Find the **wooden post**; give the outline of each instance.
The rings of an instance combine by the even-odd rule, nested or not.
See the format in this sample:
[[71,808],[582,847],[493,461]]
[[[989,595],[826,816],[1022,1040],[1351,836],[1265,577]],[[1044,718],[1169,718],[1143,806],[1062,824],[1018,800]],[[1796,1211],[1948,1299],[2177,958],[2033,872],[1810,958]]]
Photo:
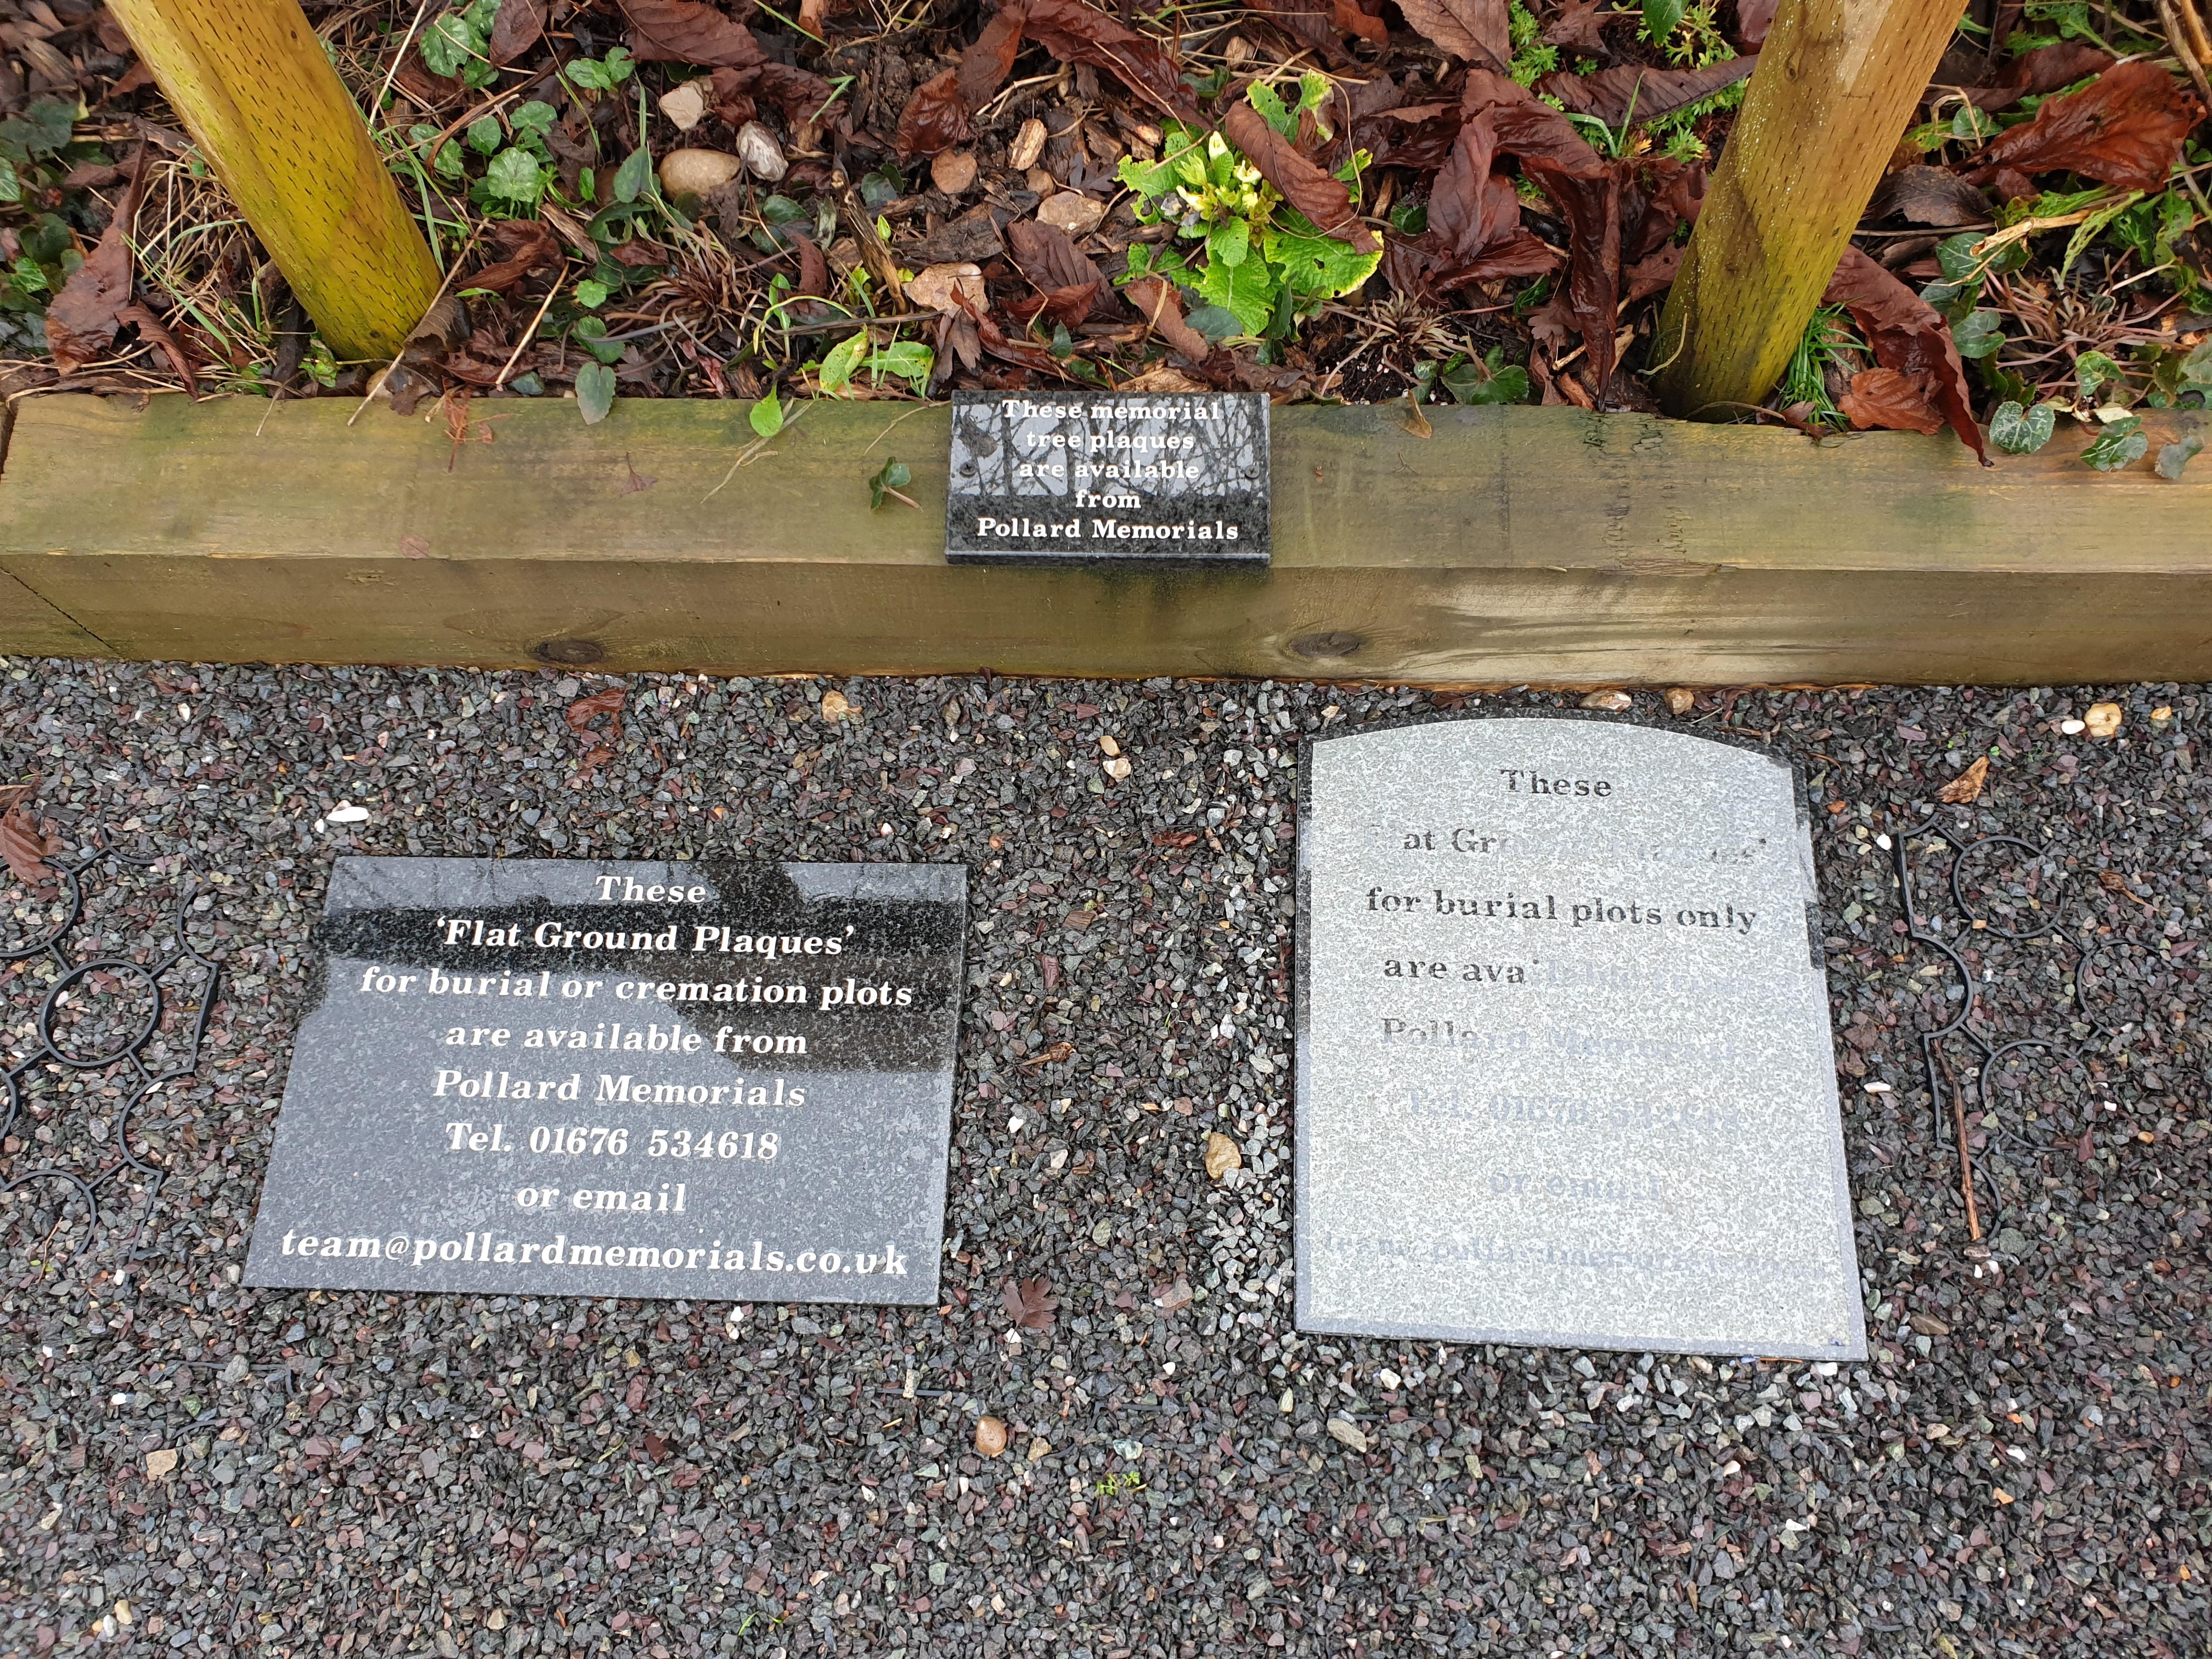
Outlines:
[[1960,0],[1781,0],[1668,301],[1653,352],[1659,398],[1670,415],[1725,420],[1765,399],[1784,371],[1942,55],[1960,15]]
[[395,356],[437,294],[441,275],[361,116],[295,0],[114,0],[113,9],[158,83],[337,357],[368,359]]

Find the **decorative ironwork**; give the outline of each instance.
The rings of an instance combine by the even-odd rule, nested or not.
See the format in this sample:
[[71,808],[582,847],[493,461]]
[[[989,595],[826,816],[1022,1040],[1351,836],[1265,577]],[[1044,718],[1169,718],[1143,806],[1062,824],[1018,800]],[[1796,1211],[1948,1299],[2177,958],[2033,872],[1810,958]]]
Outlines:
[[[100,1194],[127,1170],[146,1178],[145,1211],[129,1243],[135,1245],[153,1211],[166,1171],[135,1154],[131,1146],[131,1115],[160,1085],[194,1073],[221,979],[219,964],[191,948],[187,921],[199,885],[188,882],[176,902],[175,946],[152,965],[112,957],[72,964],[63,944],[84,918],[86,872],[107,860],[149,870],[161,861],[110,849],[96,829],[75,863],[49,859],[60,896],[67,898],[66,912],[42,939],[17,951],[0,951],[0,963],[12,963],[48,956],[61,973],[40,1005],[31,1051],[0,1074],[0,1139],[12,1132],[23,1108],[26,1077],[40,1066],[52,1065],[74,1072],[105,1071],[121,1064],[137,1081],[115,1115],[114,1140],[120,1157],[91,1179],[51,1163],[0,1182],[0,1193],[49,1182],[71,1188],[86,1208],[88,1237],[100,1227]],[[55,1020],[72,989],[102,974],[142,984],[152,1004],[143,1022],[119,1044],[97,1053],[73,1053],[55,1033]],[[181,1063],[157,1072],[147,1064],[146,1051],[161,1034],[173,1005],[162,976],[184,963],[199,970],[198,999],[188,1010],[189,1042]]]
[[[1892,848],[1908,940],[1941,954],[1964,989],[1957,1012],[1948,1024],[1919,1035],[1937,1144],[1955,1139],[1962,1172],[1951,1184],[1966,1198],[1971,1221],[1978,1211],[1973,1194],[1985,1190],[1992,1228],[2002,1223],[2003,1200],[1987,1159],[1975,1163],[1968,1147],[1968,1124],[1983,1130],[1986,1146],[2030,1163],[2059,1148],[2029,1138],[2023,1127],[2000,1116],[1992,1084],[2002,1071],[2039,1057],[2047,1066],[2064,1057],[2079,1057],[2114,1034],[2112,1026],[2091,1015],[2082,991],[2097,957],[2112,945],[2069,939],[2063,931],[2059,905],[2051,902],[2041,926],[2012,929],[1977,911],[1962,882],[1968,859],[1990,849],[2007,849],[2033,861],[2046,857],[2050,848],[2010,835],[1970,836],[1943,827],[1933,814],[1918,824],[1897,835]],[[2034,1035],[1998,1043],[1975,1024],[1983,985],[1964,955],[1967,942],[1978,937],[2023,945],[2047,939],[2074,951],[2075,959],[2064,998],[2073,1017],[2066,1024],[2087,1030],[2079,1041]],[[1911,848],[1933,840],[1949,850],[1944,878],[1958,925],[1947,939],[1917,900]],[[1943,1052],[1946,1042],[1958,1042],[1975,1057],[1959,1075]],[[2069,1133],[2085,1128],[2090,1105]]]

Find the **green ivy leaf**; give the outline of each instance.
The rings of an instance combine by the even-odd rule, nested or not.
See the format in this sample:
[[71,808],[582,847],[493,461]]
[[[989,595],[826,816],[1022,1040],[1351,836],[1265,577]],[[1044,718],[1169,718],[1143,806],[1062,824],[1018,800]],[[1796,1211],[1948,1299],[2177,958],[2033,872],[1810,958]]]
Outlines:
[[624,160],[617,170],[613,183],[613,193],[617,202],[627,204],[636,200],[647,189],[652,178],[652,161],[649,149],[641,145]]
[[868,347],[867,337],[863,330],[840,342],[825,355],[818,373],[819,388],[824,395],[842,395],[847,392],[852,378]]
[[2179,376],[2179,390],[2183,392],[2196,392],[2205,395],[2208,404],[2212,404],[2212,337],[2197,345],[2180,363]]
[[616,398],[616,375],[614,370],[605,363],[594,362],[580,366],[574,379],[575,400],[586,424],[597,424],[610,413]]
[[14,166],[4,158],[0,158],[0,204],[12,204],[20,202],[21,193],[20,181]]
[[2114,471],[2125,468],[2142,458],[2148,449],[2148,436],[2142,431],[2142,417],[2128,416],[2108,425],[2084,451],[2081,458],[2086,464],[2100,471]]
[[1989,428],[1990,441],[2006,453],[2024,454],[2038,452],[2048,442],[2053,434],[2057,408],[2051,404],[2041,404],[2026,410],[2021,403],[2008,400],[2001,404],[1992,416]]
[[531,100],[519,106],[508,117],[510,127],[518,137],[530,136],[539,138],[553,125],[557,118],[557,112],[552,105],[538,100]]
[[772,386],[764,395],[752,404],[748,414],[749,424],[760,438],[773,438],[782,429],[786,414],[775,390]]
[[2001,314],[1995,310],[1975,310],[1951,325],[1954,345],[1962,359],[1975,359],[1993,356],[2002,346],[2005,339]]
[[2191,431],[2176,441],[2161,447],[2155,466],[2158,476],[2169,481],[2179,481],[2188,461],[2202,452],[2204,447],[2204,440],[2197,434]]
[[889,492],[903,489],[911,483],[912,477],[909,466],[892,457],[868,480],[872,510],[880,509]]
[[2124,374],[2118,362],[2103,352],[2091,351],[2080,354],[2075,363],[2079,402],[2094,404],[2103,387],[2115,384],[2124,385]]

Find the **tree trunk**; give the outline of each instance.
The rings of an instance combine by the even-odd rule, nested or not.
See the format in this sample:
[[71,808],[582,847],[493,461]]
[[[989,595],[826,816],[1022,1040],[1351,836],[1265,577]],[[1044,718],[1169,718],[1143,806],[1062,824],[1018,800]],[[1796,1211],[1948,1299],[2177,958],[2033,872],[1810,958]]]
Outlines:
[[112,8],[158,83],[335,355],[343,360],[395,356],[440,289],[441,274],[362,119],[295,0],[113,0]]
[[1765,398],[1785,369],[1946,46],[1960,15],[1959,0],[1782,0],[1666,305],[1653,354],[1658,393],[1668,413],[1691,418],[1728,419]]

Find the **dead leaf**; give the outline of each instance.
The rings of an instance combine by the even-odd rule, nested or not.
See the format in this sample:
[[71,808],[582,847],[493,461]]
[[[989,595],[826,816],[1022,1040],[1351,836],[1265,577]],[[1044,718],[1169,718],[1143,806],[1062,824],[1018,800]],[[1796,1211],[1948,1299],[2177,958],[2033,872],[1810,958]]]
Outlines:
[[506,68],[541,40],[546,19],[548,0],[500,0],[486,54],[494,67]]
[[150,1480],[161,1480],[169,1475],[178,1465],[179,1455],[176,1449],[165,1448],[149,1452],[145,1458],[145,1477]]
[[536,270],[558,267],[565,258],[559,242],[547,228],[534,219],[494,222],[489,234],[507,257],[485,266],[467,280],[465,285],[505,294]]
[[1615,334],[1620,265],[1620,205],[1624,167],[1598,156],[1561,112],[1536,100],[1509,79],[1471,70],[1462,100],[1469,120],[1480,119],[1486,110],[1496,128],[1498,149],[1519,160],[1523,175],[1540,185],[1567,222],[1570,233],[1569,274],[1563,297],[1584,344],[1598,397],[1605,397],[1616,362]]
[[2124,712],[2120,704],[2107,702],[2094,704],[2085,711],[2082,718],[2087,734],[2094,738],[2110,738],[2118,733],[2123,724]]
[[1043,1332],[1053,1328],[1054,1310],[1059,1304],[1048,1280],[1042,1277],[1023,1281],[1009,1279],[1003,1288],[1003,1301],[1018,1327]]
[[1373,230],[1360,222],[1354,212],[1347,187],[1295,149],[1247,101],[1240,100],[1232,105],[1221,122],[1223,133],[1293,208],[1306,216],[1323,234],[1341,240],[1362,254],[1378,252],[1382,244]]
[[1032,286],[1048,295],[1083,289],[1082,309],[1071,317],[1066,313],[1073,305],[1073,297],[1062,302],[1055,316],[1072,325],[1090,311],[1091,300],[1106,288],[1101,268],[1078,248],[1072,236],[1063,227],[1047,222],[1024,220],[1010,222],[1003,231],[1010,257]]
[[26,801],[19,799],[0,813],[0,854],[16,878],[42,898],[52,897],[58,890],[59,873],[46,861],[51,855],[63,850],[64,842],[49,834],[31,813]]
[[142,338],[162,352],[184,383],[188,395],[198,398],[198,384],[194,366],[174,336],[146,305],[135,301],[117,311],[118,323],[136,325]]
[[689,132],[705,118],[708,108],[708,98],[713,83],[708,76],[681,82],[659,99],[658,106],[662,113],[679,131]]
[[963,53],[957,69],[956,82],[958,92],[968,110],[981,109],[1009,77],[1020,50],[1026,10],[1022,0],[1011,0],[991,18],[971,45]]
[[1610,127],[1655,119],[1709,96],[1751,74],[1758,61],[1755,54],[1725,60],[1698,70],[1655,69],[1636,64],[1621,65],[1585,76],[1563,70],[1545,76],[1535,82],[1532,89],[1540,97],[1556,97],[1571,112],[1593,116]]
[[1604,49],[1602,29],[1606,21],[1634,15],[1626,11],[1612,9],[1607,0],[1565,0],[1539,36],[1543,44],[1598,53]]
[[1106,216],[1106,203],[1076,190],[1060,191],[1046,198],[1037,210],[1037,219],[1070,235],[1085,235],[1095,229]]
[[1389,28],[1381,18],[1369,14],[1352,0],[1333,0],[1333,15],[1337,28],[1376,46],[1388,45]]
[[46,310],[46,327],[51,356],[58,370],[65,375],[100,357],[113,340],[121,320],[119,311],[131,301],[135,264],[129,240],[142,192],[150,148],[142,143],[135,153],[131,180],[92,254],[68,278]]
[[1948,228],[1989,222],[1990,207],[1981,190],[1946,168],[1916,164],[1901,169],[1884,180],[1881,196],[1888,210],[1915,224]]
[[899,118],[896,141],[902,157],[931,156],[975,137],[969,106],[958,91],[957,69],[945,70],[915,88]]
[[672,62],[744,70],[762,65],[767,59],[753,32],[713,6],[693,0],[621,0],[630,27],[630,51],[639,63]]
[[1116,391],[1167,392],[1171,392],[1203,393],[1215,390],[1210,384],[1179,369],[1161,364],[1117,385]]
[[960,308],[955,295],[964,295],[979,308],[988,304],[988,295],[980,267],[972,262],[935,264],[920,271],[907,285],[908,298],[915,306],[936,312],[957,313]]
[[2081,40],[2063,40],[2047,46],[2039,47],[2010,60],[1993,82],[1964,90],[1970,101],[1984,112],[2003,111],[2026,96],[2046,94],[2111,67],[2115,61],[2110,53]]
[[1218,1132],[1211,1132],[1207,1136],[1204,1158],[1205,1167],[1210,1178],[1218,1182],[1230,1173],[1243,1167],[1241,1152],[1237,1143],[1230,1137]]
[[1930,402],[1916,378],[1889,368],[1873,368],[1854,374],[1850,389],[1838,400],[1840,410],[1858,429],[1884,428],[1932,434],[1943,429],[1946,423],[1942,412]]
[[[581,764],[588,770],[612,759],[623,739],[621,713],[627,692],[621,687],[614,687],[574,702],[565,712],[565,720],[574,733],[591,746]],[[590,729],[593,719],[605,715],[609,731],[604,741]]]
[[1990,758],[1985,755],[1979,757],[1968,768],[1939,790],[1938,798],[1942,803],[1958,805],[1970,804],[1978,799],[1985,786],[1990,765]]
[[1005,1423],[994,1416],[985,1416],[979,1419],[975,1433],[974,1443],[976,1451],[984,1457],[995,1459],[1005,1452],[1008,1440],[1008,1431]]
[[2141,60],[2115,66],[2080,92],[2047,99],[2030,121],[2008,130],[1972,161],[1966,178],[1982,183],[2004,169],[2027,174],[2068,170],[2124,190],[2161,190],[2188,135],[2204,113],[2203,106],[2155,60]]
[[832,689],[824,693],[820,704],[821,717],[826,723],[834,724],[860,718],[861,710],[840,691]]
[[1182,79],[1181,68],[1158,42],[1079,0],[1026,0],[1023,33],[1063,63],[1085,63],[1114,74],[1124,85],[1164,112],[1192,122],[1200,118],[1197,94]]
[[1879,364],[1912,378],[1924,400],[1940,410],[1950,427],[1986,465],[1988,458],[1981,429],[1975,419],[1964,369],[1948,325],[1936,311],[1870,256],[1855,246],[1848,246],[1824,295],[1824,303],[1844,305],[1866,337]]
[[1048,135],[1043,121],[1030,117],[1024,121],[1010,147],[1006,165],[1014,172],[1024,173],[1037,164]]
[[1334,66],[1345,68],[1355,61],[1340,40],[1339,31],[1343,27],[1342,13],[1348,9],[1344,0],[1251,0],[1251,10],[1279,26],[1300,41],[1321,52]]
[[1504,72],[1511,54],[1507,0],[1400,0],[1400,8],[1409,25],[1437,46],[1465,60]]
[[1128,284],[1122,291],[1170,348],[1192,363],[1203,362],[1211,353],[1211,343],[1188,325],[1182,313],[1179,295],[1173,285],[1159,278],[1146,277]]

